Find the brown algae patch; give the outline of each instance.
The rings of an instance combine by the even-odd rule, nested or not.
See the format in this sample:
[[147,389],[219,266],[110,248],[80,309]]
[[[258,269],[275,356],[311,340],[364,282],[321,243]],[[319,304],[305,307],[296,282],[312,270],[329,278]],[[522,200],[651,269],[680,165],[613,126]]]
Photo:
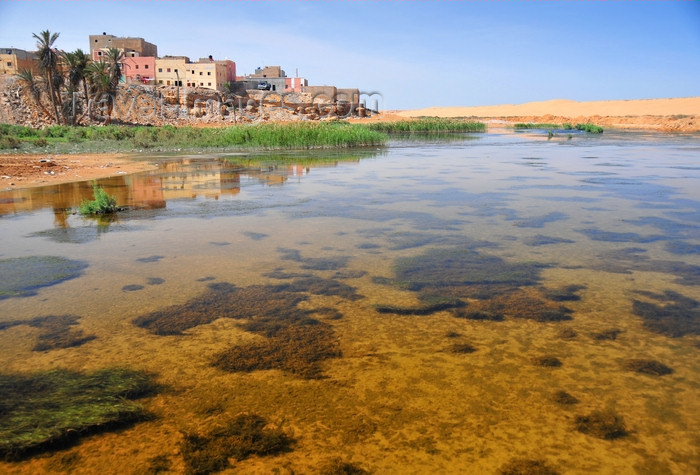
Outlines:
[[564,406],[574,405],[580,403],[579,399],[572,395],[566,391],[562,390],[557,390],[552,397],[553,401],[558,404]]
[[318,475],[366,475],[370,473],[362,468],[358,464],[346,461],[340,458],[334,458],[323,465],[319,470]]
[[310,316],[316,312],[336,320],[343,317],[339,312],[329,313],[326,307],[317,311],[298,308],[298,304],[308,300],[308,296],[301,293],[302,289],[314,293],[345,296],[352,300],[359,298],[352,287],[323,279],[309,277],[286,284],[276,285],[255,285],[242,288],[226,283],[210,284],[204,294],[181,305],[172,306],[137,318],[133,323],[160,335],[179,335],[185,330],[223,318],[243,320],[240,325],[243,330],[266,337],[262,341],[230,348],[216,355],[211,363],[216,367],[229,372],[250,372],[258,370],[280,369],[307,379],[317,379],[322,377],[320,363],[327,359],[340,357],[341,353],[332,326]]
[[235,346],[216,355],[212,364],[216,367],[229,372],[249,372],[259,370],[280,369],[307,379],[317,379],[322,377],[321,363],[325,360],[340,357],[341,353],[331,327],[324,323],[318,322],[314,324],[301,326],[293,325],[282,325],[278,327],[274,324],[256,327],[256,333],[272,333],[263,341],[240,346]]
[[557,475],[560,473],[549,466],[549,465],[546,461],[539,459],[524,459],[518,458],[510,461],[499,469],[499,475]]
[[252,455],[263,456],[278,454],[289,450],[294,440],[279,428],[270,426],[264,418],[255,414],[240,414],[220,425],[207,434],[186,433],[180,445],[180,450],[185,462],[185,474],[207,474],[223,470],[229,466],[229,457],[241,462]]
[[141,372],[124,369],[107,369],[86,373],[58,369],[28,374],[0,374],[0,457],[6,460],[19,460],[38,452],[69,445],[80,437],[91,433],[124,427],[150,417],[143,407],[132,400],[154,392],[155,386],[151,376]]
[[33,349],[35,351],[46,351],[54,349],[76,347],[81,345],[96,338],[96,335],[85,335],[82,330],[71,328],[78,324],[79,316],[71,315],[48,315],[34,318],[26,321],[18,320],[8,322],[0,323],[0,330],[20,325],[26,325],[35,328],[39,328],[41,331],[37,337],[37,341]]
[[532,358],[532,363],[537,366],[554,368],[562,366],[562,362],[556,357],[548,355],[545,355]]
[[645,327],[652,331],[672,337],[680,337],[686,335],[700,335],[700,302],[691,298],[667,289],[663,294],[659,294],[651,292],[636,292],[640,295],[654,301],[633,300],[633,313],[643,318]]
[[[541,280],[541,269],[547,266],[536,263],[509,263],[499,257],[480,254],[471,250],[457,249],[433,249],[417,256],[397,259],[394,264],[395,278],[378,282],[392,284],[401,288],[417,292],[419,298],[424,304],[411,309],[387,305],[376,306],[380,312],[406,314],[434,313],[430,300],[441,299],[445,302],[440,310],[453,307],[455,317],[476,320],[501,321],[504,317],[521,318],[542,322],[552,322],[570,320],[572,311],[558,302],[566,300],[577,300],[577,293],[583,286],[571,285],[554,291],[535,287]],[[460,308],[468,304],[468,309]]]
[[308,299],[299,293],[285,291],[283,286],[272,286],[256,285],[243,288],[227,283],[208,284],[208,289],[201,295],[181,305],[176,305],[138,317],[132,321],[136,325],[158,335],[180,335],[184,331],[197,326],[210,323],[219,318],[243,319],[258,316],[285,318],[296,320],[307,318],[310,312],[297,308],[297,304]]
[[627,370],[643,374],[654,376],[662,376],[674,373],[673,369],[658,361],[651,359],[631,359],[623,363],[622,367]]
[[587,415],[580,415],[575,418],[575,427],[578,431],[588,435],[602,439],[609,440],[615,439],[626,436],[628,432],[626,428],[624,418],[611,410],[603,410],[599,411],[594,411]]

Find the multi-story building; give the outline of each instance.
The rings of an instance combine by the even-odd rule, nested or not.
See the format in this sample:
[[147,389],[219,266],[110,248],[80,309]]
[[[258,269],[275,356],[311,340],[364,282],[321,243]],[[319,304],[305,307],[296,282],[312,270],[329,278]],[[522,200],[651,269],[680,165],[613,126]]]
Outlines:
[[19,49],[13,48],[0,48],[0,74],[7,75],[14,75],[25,69],[29,69],[36,73],[38,57],[34,53]]
[[164,57],[155,59],[155,85],[176,86],[183,86],[186,80],[188,67],[191,63],[188,57],[184,56],[166,56]]
[[98,61],[104,57],[108,48],[117,48],[123,51],[125,57],[135,57],[142,56],[157,57],[157,46],[144,40],[143,38],[125,37],[118,37],[104,33],[101,35],[89,35],[90,47],[90,56],[92,60]]
[[210,56],[209,58],[200,58],[198,62],[187,64],[186,86],[191,87],[202,87],[222,91],[227,89],[226,83],[233,83],[236,79],[236,69],[235,62],[229,60],[217,61]]
[[156,58],[148,56],[138,56],[136,57],[127,57],[122,60],[122,73],[126,83],[138,82],[145,84],[155,84],[156,78]]

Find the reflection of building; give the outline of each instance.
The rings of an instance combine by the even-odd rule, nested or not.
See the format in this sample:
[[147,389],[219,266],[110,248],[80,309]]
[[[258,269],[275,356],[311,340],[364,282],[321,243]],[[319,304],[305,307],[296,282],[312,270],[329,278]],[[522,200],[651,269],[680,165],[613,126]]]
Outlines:
[[18,72],[24,69],[28,69],[37,72],[37,58],[36,54],[19,49],[13,48],[0,48],[0,74],[7,75],[14,75],[20,73]]
[[90,49],[90,55],[91,59],[97,61],[105,59],[107,48],[116,48],[122,50],[125,57],[130,58],[142,56],[157,57],[157,46],[144,40],[143,38],[125,37],[118,37],[104,33],[101,35],[89,35]]

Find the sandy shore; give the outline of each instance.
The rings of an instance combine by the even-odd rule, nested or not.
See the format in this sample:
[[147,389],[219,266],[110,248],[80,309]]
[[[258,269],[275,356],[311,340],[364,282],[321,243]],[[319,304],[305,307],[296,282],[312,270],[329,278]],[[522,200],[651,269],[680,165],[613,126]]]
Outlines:
[[142,161],[135,161],[129,158],[124,154],[86,154],[76,155],[54,154],[36,154],[32,155],[0,155],[0,190],[26,188],[96,179],[123,174],[127,174],[154,169],[154,164]]
[[469,107],[434,107],[416,110],[396,111],[396,116],[406,118],[425,116],[450,117],[472,117],[487,121],[524,122],[585,123],[589,122],[605,127],[616,128],[656,130],[667,132],[700,132],[700,97],[683,98],[579,102],[568,100],[553,100],[541,102],[533,102],[515,105],[510,104],[491,106]]
[[[578,102],[567,100],[555,100],[514,105],[505,105],[474,107],[435,107],[417,110],[395,111],[386,111],[372,118],[352,120],[360,123],[379,120],[407,120],[422,116],[455,117],[468,117],[487,122],[490,127],[503,126],[516,122],[579,123],[593,123],[604,127],[653,130],[667,132],[700,132],[700,97],[685,98],[613,101]],[[70,155],[49,154],[45,155],[0,155],[0,186],[2,190],[32,187],[94,179],[123,174],[128,174],[153,169],[153,165],[147,162],[131,160],[126,154],[92,154]]]

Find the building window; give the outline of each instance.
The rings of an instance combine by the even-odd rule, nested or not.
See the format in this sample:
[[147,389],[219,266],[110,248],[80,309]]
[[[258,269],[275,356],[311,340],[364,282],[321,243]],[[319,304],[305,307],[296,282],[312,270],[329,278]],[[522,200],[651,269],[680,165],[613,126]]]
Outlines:
[[203,86],[203,82],[200,82],[200,86]]
[[171,72],[171,68],[167,68],[167,72]]
[[202,73],[200,70],[199,75],[203,75],[203,71]]
[[168,80],[166,84],[167,85],[169,86],[170,84],[170,80]]
[[135,65],[135,69],[139,69],[139,65]]
[[98,53],[98,56],[102,56],[102,52],[100,50]]
[[158,82],[159,84],[163,84],[163,80],[159,80]]
[[149,65],[145,65],[144,67],[145,69],[149,69]]
[[174,69],[174,72],[178,73],[178,69]]
[[210,83],[209,81],[208,86],[211,86],[211,82]]
[[158,72],[162,73],[163,72],[162,68],[158,68]]
[[208,73],[207,71],[207,75],[210,76],[211,74],[210,70]]
[[7,64],[8,67],[11,67],[12,66],[12,62],[8,61]]

